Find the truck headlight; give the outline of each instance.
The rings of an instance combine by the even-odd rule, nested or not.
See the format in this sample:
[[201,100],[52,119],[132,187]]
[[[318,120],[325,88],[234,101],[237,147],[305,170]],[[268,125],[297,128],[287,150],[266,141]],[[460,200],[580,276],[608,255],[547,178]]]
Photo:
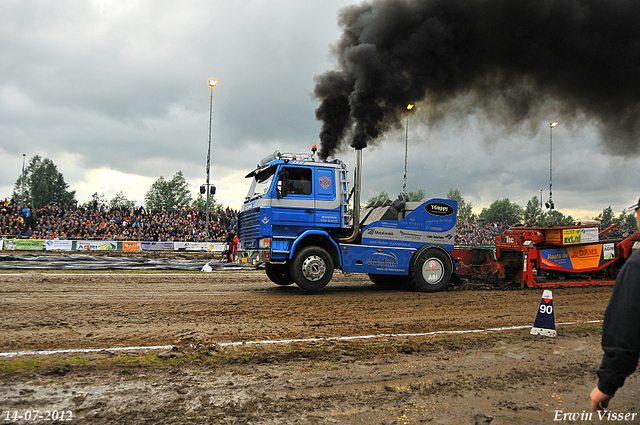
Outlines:
[[264,238],[259,240],[259,248],[262,249],[269,249],[271,245],[271,239],[269,238]]

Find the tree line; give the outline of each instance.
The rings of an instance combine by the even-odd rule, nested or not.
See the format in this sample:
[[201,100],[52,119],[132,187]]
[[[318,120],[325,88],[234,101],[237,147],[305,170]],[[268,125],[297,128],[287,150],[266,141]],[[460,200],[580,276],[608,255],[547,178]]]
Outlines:
[[[524,208],[506,198],[494,201],[489,207],[483,208],[479,214],[473,212],[474,205],[464,199],[459,189],[450,188],[445,199],[456,200],[458,205],[457,220],[464,222],[474,223],[478,221],[488,223],[505,223],[509,225],[521,224],[526,225],[569,225],[577,221],[570,215],[565,215],[557,210],[544,210],[538,197],[534,196],[529,200]],[[635,214],[622,212],[617,218],[609,205],[603,212],[593,219],[598,220],[603,228],[607,228],[615,224],[619,224],[629,229],[638,230],[638,226]],[[409,192],[407,200],[411,202],[419,202],[424,200],[425,194],[423,189],[416,192]],[[369,202],[376,201],[384,201],[390,199],[388,193],[383,191],[378,195],[369,199]]]
[[[16,202],[22,205],[30,204],[32,208],[39,209],[47,205],[65,205],[69,206],[77,204],[76,191],[69,189],[69,184],[65,182],[64,177],[52,160],[35,155],[30,159],[28,164],[16,181],[12,195]],[[188,184],[183,175],[182,171],[177,171],[170,180],[161,176],[153,183],[145,194],[144,204],[146,209],[151,210],[168,211],[172,209],[183,209],[191,207],[203,210],[206,208],[206,199],[200,192],[193,198]],[[103,194],[93,193],[92,198],[81,204],[88,208],[103,207],[133,209],[137,206],[136,200],[128,199],[122,191],[109,201]],[[213,211],[223,208],[222,204],[216,202],[215,198],[210,198],[210,206]]]

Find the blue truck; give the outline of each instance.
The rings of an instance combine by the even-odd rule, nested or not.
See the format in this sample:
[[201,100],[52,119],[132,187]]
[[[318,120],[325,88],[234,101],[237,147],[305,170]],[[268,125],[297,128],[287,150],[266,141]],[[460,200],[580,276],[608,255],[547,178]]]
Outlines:
[[406,287],[414,291],[429,292],[442,291],[456,277],[457,265],[451,253],[454,249],[457,203],[447,199],[431,199],[421,204],[405,202],[401,199],[360,207],[362,150],[355,150],[354,183],[350,189],[346,164],[339,160],[322,161],[315,159],[315,145],[311,154],[284,154],[277,151],[263,159],[246,177],[253,179],[238,219],[238,262],[256,265],[264,263],[268,278],[277,285],[297,285],[305,290],[319,291],[331,281],[335,268],[345,273],[366,273],[376,285]]

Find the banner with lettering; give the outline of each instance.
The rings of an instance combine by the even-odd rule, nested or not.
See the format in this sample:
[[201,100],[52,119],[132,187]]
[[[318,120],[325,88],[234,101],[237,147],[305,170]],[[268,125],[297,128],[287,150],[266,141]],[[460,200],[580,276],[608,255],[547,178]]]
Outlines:
[[597,269],[616,258],[615,247],[615,243],[584,245],[580,246],[541,250],[542,268],[548,269],[565,270],[570,270],[575,271]]
[[12,239],[10,240],[6,240],[4,249],[9,250],[37,250],[42,251],[44,248],[44,240],[40,239]]
[[546,230],[546,241],[551,244],[558,245],[568,245],[584,243],[594,243],[599,241],[599,232],[598,227],[587,227],[583,228],[557,229]]
[[118,250],[118,241],[88,241],[86,240],[82,241],[78,241],[74,241],[76,246],[72,250],[81,251],[95,251],[114,250]]
[[122,251],[129,252],[136,252],[141,250],[141,242],[139,241],[123,241],[122,244]]
[[186,251],[209,252],[220,252],[224,251],[225,247],[225,243],[211,242],[174,242],[174,249],[180,251]]
[[142,241],[140,245],[143,252],[144,251],[174,251],[174,242],[160,242],[146,241]]
[[50,251],[71,251],[73,246],[73,241],[69,240],[45,240],[45,250]]

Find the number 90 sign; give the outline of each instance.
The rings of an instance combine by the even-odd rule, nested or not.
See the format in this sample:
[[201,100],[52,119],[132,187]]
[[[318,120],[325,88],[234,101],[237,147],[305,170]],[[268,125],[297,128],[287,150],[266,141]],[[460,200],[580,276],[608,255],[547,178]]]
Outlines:
[[557,333],[555,329],[555,323],[553,301],[553,297],[550,290],[545,290],[542,296],[534,325],[533,326],[530,333],[533,335],[543,335],[553,337],[557,336]]
[[552,314],[553,312],[553,306],[551,305],[540,305],[539,310],[540,313],[545,314]]

